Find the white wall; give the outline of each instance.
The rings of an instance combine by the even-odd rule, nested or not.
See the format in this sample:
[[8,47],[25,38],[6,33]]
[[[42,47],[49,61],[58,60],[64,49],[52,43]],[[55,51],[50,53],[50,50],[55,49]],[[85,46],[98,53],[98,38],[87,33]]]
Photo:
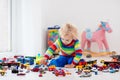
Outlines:
[[[94,31],[97,29],[98,25],[98,24],[101,20],[108,21],[109,21],[110,24],[113,31],[111,34],[105,34],[107,35],[107,39],[110,46],[110,49],[113,50],[117,51],[119,54],[120,50],[120,41],[120,35],[118,35],[120,30],[120,22],[119,24],[120,18],[120,8],[119,10],[120,5],[120,1],[118,0],[16,0],[16,2],[18,3],[14,4],[17,6],[15,10],[16,13],[15,18],[18,21],[14,21],[17,23],[15,23],[16,27],[15,27],[17,31],[16,32],[15,38],[16,44],[13,49],[14,51],[18,52],[22,52],[26,54],[30,54],[32,55],[37,53],[38,52],[44,53],[46,49],[46,31],[48,26],[52,26],[57,24],[61,26],[63,24],[67,22],[70,22],[74,24],[78,27],[79,32],[86,28],[91,28],[93,32]],[[98,45],[93,44],[96,46]]]
[[[91,28],[92,31],[95,31],[98,27],[98,25],[101,20],[109,22],[111,27],[113,30],[114,31],[110,34],[106,34],[107,38],[110,48],[110,50],[114,50],[118,52],[119,54],[120,50],[120,38],[119,38],[120,36],[118,32],[120,31],[120,1],[118,0],[44,0],[42,3],[42,16],[43,16],[42,20],[45,27],[46,28],[51,25],[58,24],[60,25],[66,23],[66,22],[70,22],[74,24],[78,27],[80,33],[86,28]],[[98,45],[94,43],[92,49],[96,51],[99,48],[96,48],[97,46]]]
[[10,24],[11,26],[10,21],[10,0],[0,0],[0,54],[2,52],[6,52],[11,50],[11,38],[10,35],[11,37],[10,26],[11,28]]
[[41,1],[39,4],[39,0],[37,3],[36,1],[38,0],[13,0],[13,52],[16,52],[20,54],[33,55],[37,54],[38,52],[42,53],[44,51],[40,48],[42,48],[42,36],[41,31],[42,33],[41,22],[41,8],[40,10],[41,6]]

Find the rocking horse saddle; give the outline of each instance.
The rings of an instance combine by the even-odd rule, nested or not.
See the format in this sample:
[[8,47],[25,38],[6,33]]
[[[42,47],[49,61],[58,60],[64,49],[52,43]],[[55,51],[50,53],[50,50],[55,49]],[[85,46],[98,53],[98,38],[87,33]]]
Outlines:
[[92,33],[90,29],[86,29],[85,33],[86,31],[86,37],[89,41],[92,37]]

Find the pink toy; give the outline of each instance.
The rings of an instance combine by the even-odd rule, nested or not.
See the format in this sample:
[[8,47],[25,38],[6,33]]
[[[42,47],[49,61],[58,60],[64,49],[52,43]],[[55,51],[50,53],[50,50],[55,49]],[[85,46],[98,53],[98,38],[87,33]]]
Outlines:
[[110,32],[111,34],[112,30],[107,22],[102,22],[101,20],[101,24],[100,24],[98,29],[94,32],[93,33],[89,30],[91,29],[87,29],[87,30],[83,32],[81,37],[82,39],[81,44],[81,48],[84,49],[86,42],[87,44],[87,50],[90,50],[91,44],[91,42],[97,42],[99,48],[99,52],[103,52],[103,44],[105,47],[107,52],[109,52],[109,47],[106,39],[105,32],[106,30],[109,34]]

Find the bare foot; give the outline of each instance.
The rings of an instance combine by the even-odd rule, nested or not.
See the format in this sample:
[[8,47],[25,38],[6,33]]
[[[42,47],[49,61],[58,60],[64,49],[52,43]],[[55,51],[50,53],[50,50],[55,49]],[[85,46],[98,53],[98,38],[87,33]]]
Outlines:
[[65,65],[65,68],[74,68],[76,66],[73,64],[69,64]]

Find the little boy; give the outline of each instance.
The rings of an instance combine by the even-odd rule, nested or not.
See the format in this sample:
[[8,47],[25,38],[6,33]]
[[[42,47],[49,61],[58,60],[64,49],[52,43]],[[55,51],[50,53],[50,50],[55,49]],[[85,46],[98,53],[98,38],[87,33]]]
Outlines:
[[55,50],[59,48],[60,50],[59,57],[57,59],[53,59],[51,60],[49,65],[55,65],[57,67],[62,67],[71,68],[75,67],[76,63],[77,65],[78,63],[79,62],[82,55],[82,50],[80,48],[80,43],[77,37],[78,33],[77,34],[77,30],[73,25],[69,24],[66,24],[59,30],[60,38],[57,39],[55,43],[48,48],[45,54],[43,59],[39,62],[41,62],[41,64],[45,64],[45,62],[49,59],[51,59],[51,57],[53,54]]

